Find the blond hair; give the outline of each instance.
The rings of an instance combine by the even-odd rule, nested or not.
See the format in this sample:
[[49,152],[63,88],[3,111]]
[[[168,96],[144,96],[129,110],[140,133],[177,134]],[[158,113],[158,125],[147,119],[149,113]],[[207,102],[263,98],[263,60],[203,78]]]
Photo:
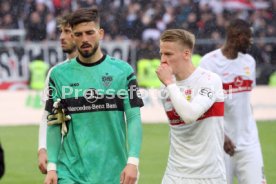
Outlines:
[[187,47],[192,51],[193,51],[195,43],[195,35],[190,32],[183,29],[169,29],[165,31],[161,34],[160,41],[165,42],[178,42],[185,47]]

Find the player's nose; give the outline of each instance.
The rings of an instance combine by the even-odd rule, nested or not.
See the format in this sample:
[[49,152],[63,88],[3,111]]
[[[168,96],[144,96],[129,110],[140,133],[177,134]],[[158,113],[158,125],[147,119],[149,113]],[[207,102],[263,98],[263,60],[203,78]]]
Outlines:
[[161,56],[161,60],[160,58],[161,64],[163,63],[167,63],[167,58],[165,56]]

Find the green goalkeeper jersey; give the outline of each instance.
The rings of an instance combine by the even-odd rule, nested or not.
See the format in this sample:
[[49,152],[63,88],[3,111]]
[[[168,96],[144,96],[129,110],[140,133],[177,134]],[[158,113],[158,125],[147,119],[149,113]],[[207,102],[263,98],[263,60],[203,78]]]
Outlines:
[[47,140],[48,162],[56,164],[59,181],[68,179],[79,184],[118,184],[120,179],[120,175],[123,169],[126,166],[128,157],[134,157],[138,158],[141,146],[142,132],[140,113],[140,107],[144,105],[138,94],[137,87],[136,78],[130,65],[123,61],[105,55],[98,62],[90,64],[81,63],[78,58],[71,59],[70,61],[55,67],[51,73],[49,83],[49,99],[46,104],[46,110],[51,113],[53,108],[52,104],[57,98],[61,99],[62,106],[66,109],[66,113],[71,115],[71,120],[67,122],[68,132],[62,139],[60,131],[62,126],[58,125],[47,126]]

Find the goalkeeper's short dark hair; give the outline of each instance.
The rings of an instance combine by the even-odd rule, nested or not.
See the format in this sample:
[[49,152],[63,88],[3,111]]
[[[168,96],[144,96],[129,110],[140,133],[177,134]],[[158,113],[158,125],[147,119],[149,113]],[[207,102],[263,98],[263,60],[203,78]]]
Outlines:
[[72,28],[77,25],[81,23],[88,22],[93,22],[98,26],[100,26],[100,18],[98,9],[95,7],[91,8],[82,8],[78,9],[74,12],[73,12],[71,17],[69,23]]

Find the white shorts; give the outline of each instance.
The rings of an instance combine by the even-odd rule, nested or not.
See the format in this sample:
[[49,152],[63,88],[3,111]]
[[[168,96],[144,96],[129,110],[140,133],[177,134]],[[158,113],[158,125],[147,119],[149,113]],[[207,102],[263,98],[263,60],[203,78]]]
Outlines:
[[162,183],[163,184],[227,184],[225,179],[221,178],[213,178],[203,179],[189,178],[185,178],[166,174],[163,176]]
[[233,178],[237,176],[238,182],[240,184],[267,184],[265,179],[263,161],[260,145],[244,150],[235,152],[234,156],[230,157],[229,155],[225,154],[225,163],[226,169],[227,183],[229,184],[233,184]]

